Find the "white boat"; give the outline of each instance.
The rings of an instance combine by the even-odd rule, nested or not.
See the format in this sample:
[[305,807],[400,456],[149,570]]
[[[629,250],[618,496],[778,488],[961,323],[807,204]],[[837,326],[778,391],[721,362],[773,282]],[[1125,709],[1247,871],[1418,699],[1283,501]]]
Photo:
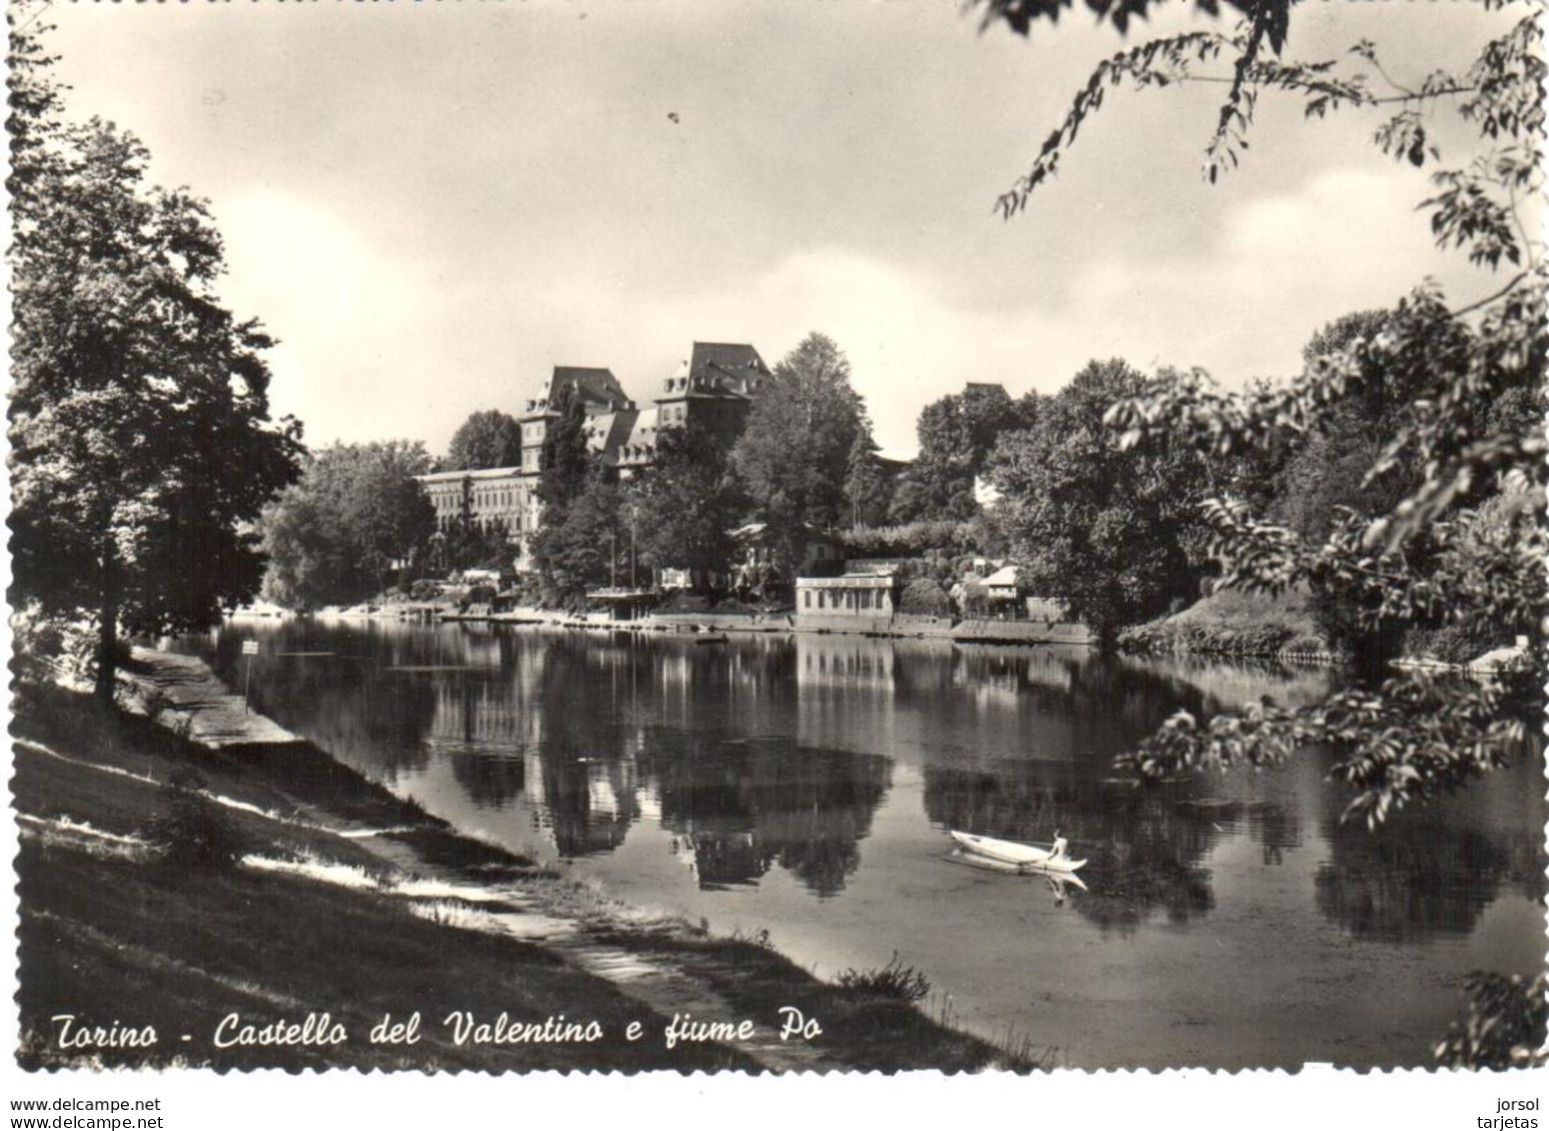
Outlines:
[[1059,872],[1074,872],[1086,864],[1086,859],[1075,860],[1063,854],[1056,855],[1052,848],[1026,844],[950,830],[951,837],[967,851],[995,860],[1025,868]]
[[946,858],[952,862],[982,870],[1027,878],[1040,877],[1059,898],[1063,899],[1067,888],[1072,887],[1087,892],[1087,886],[1077,874],[1033,865],[1018,865],[966,850],[959,847]]

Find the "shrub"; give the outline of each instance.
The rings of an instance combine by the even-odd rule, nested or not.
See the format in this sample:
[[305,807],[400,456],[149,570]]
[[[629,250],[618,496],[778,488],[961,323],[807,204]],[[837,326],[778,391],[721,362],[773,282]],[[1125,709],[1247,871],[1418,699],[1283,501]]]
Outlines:
[[951,615],[952,607],[950,596],[938,582],[928,577],[919,577],[907,584],[903,590],[900,599],[900,610],[905,613],[939,616]]
[[839,538],[848,556],[862,558],[918,557],[931,550],[947,550],[959,552],[978,549],[981,531],[974,522],[934,521],[927,520],[892,526],[854,529],[840,533]]
[[[20,609],[12,616],[13,644],[12,672],[21,679],[39,682],[62,676],[67,680],[88,681],[94,675],[96,638],[90,631],[62,617],[42,612],[34,606]],[[119,642],[119,658],[121,662],[129,656],[127,643]]]
[[841,972],[835,982],[841,988],[856,994],[884,998],[911,1003],[924,999],[930,992],[930,983],[926,975],[912,967],[902,965],[895,951],[888,964],[880,969],[858,971],[852,968]]

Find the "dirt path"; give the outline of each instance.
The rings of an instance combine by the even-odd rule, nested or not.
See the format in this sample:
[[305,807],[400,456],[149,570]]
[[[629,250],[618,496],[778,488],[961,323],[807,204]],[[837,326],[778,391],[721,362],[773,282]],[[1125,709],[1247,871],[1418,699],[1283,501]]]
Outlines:
[[163,700],[156,721],[175,729],[186,719],[188,738],[205,746],[217,749],[236,745],[293,743],[303,741],[266,717],[249,711],[245,699],[226,688],[202,661],[192,656],[135,648],[131,656],[135,669],[131,676],[153,688]]

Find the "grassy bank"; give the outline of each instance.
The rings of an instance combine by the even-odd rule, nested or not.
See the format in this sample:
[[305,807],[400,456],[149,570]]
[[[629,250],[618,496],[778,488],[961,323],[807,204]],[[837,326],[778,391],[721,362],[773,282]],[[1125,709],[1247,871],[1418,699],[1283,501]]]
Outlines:
[[1333,649],[1315,621],[1308,594],[1293,592],[1276,597],[1226,590],[1209,595],[1181,612],[1121,631],[1117,641],[1123,651],[1141,654],[1188,653],[1219,656],[1328,658]]
[[[676,920],[640,914],[510,852],[466,838],[303,742],[209,749],[150,721],[54,686],[24,686],[15,701],[14,799],[23,834],[19,858],[21,1063],[28,1068],[87,1064],[470,1069],[676,1069],[979,1068],[998,1060],[991,1046],[935,1024],[897,995],[827,985],[754,941],[715,938]],[[751,1023],[738,1034],[722,1028],[669,1046],[664,1033],[680,1010],[698,1022]],[[776,1030],[786,1005],[819,1022],[822,1034],[782,1042]],[[387,1016],[403,1022],[419,1013],[416,1041],[372,1041],[370,1032]],[[517,1043],[495,1043],[500,1015],[529,1029]],[[154,1028],[154,1044],[124,1044],[117,1035]],[[471,1022],[461,1035],[449,1015]]]

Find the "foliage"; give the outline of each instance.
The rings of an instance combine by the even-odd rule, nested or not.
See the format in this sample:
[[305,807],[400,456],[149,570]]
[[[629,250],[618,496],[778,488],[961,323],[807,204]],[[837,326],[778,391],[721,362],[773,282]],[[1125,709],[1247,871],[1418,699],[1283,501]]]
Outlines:
[[949,550],[960,553],[982,549],[980,525],[973,522],[938,520],[843,531],[838,538],[850,557],[915,557],[933,550]]
[[[1003,21],[1018,35],[1028,36],[1036,20],[1042,19],[1055,24],[1064,11],[1075,6],[1076,0],[984,0],[983,26],[987,28],[998,21]],[[1110,21],[1119,32],[1125,32],[1132,18],[1144,19],[1152,7],[1160,6],[1164,0],[1084,0],[1084,5],[1101,21]],[[1288,0],[1223,0],[1228,6],[1248,15],[1267,8],[1266,22],[1275,29],[1273,44],[1276,51],[1285,36],[1285,13],[1289,7]],[[1219,15],[1222,0],[1192,0],[1196,8],[1211,16]]]
[[499,410],[491,409],[471,413],[453,435],[443,470],[475,470],[519,466],[521,459],[521,428],[515,418]]
[[175,772],[164,789],[166,812],[149,823],[145,831],[147,840],[160,852],[162,863],[177,868],[229,868],[239,863],[245,852],[245,840],[229,813],[205,794],[201,777],[193,771],[185,769]]
[[294,478],[301,428],[292,420],[270,422],[265,349],[272,344],[256,323],[239,321],[219,303],[213,286],[224,270],[222,243],[204,203],[181,190],[170,192],[146,183],[149,153],[134,137],[100,121],[68,124],[35,30],[18,27],[21,10],[13,10],[10,61],[13,241],[9,255],[13,299],[11,404],[13,604],[34,603],[45,612],[88,620],[97,629],[97,694],[112,698],[120,632],[163,633],[208,627],[227,609],[256,595],[263,565],[251,524],[268,497]]
[[620,530],[622,496],[611,474],[587,448],[585,402],[578,396],[568,395],[558,407],[559,417],[547,428],[541,458],[541,472],[536,494],[543,506],[543,522],[532,544],[533,561],[539,575],[540,601],[549,606],[580,607],[587,589],[615,583],[617,555],[621,534],[627,551],[628,529]]
[[[580,607],[587,589],[617,584],[620,579],[619,547],[627,551],[628,527],[622,520],[620,489],[599,476],[593,476],[574,499],[546,511],[544,524],[534,544],[534,560],[539,574],[543,602],[549,606]],[[627,557],[622,566],[627,571]]]
[[858,434],[852,444],[847,462],[844,489],[852,529],[873,527],[886,522],[893,499],[895,487],[894,478],[884,470],[877,457],[877,447],[868,430]]
[[[1326,744],[1338,752],[1334,773],[1358,791],[1347,813],[1375,823],[1401,804],[1452,788],[1501,763],[1522,748],[1526,721],[1539,719],[1544,670],[1544,454],[1540,383],[1546,358],[1544,249],[1519,216],[1519,202],[1537,197],[1543,184],[1542,30],[1531,10],[1490,42],[1469,66],[1401,84],[1386,71],[1372,42],[1356,42],[1343,60],[1281,61],[1289,3],[1274,0],[1254,6],[1246,23],[1227,36],[1207,31],[1140,44],[1101,65],[1023,179],[1001,201],[1008,217],[1026,206],[1112,84],[1158,87],[1177,82],[1226,81],[1231,89],[1205,160],[1210,178],[1239,159],[1258,93],[1271,89],[1299,95],[1309,118],[1359,108],[1384,108],[1373,142],[1387,156],[1424,168],[1441,162],[1433,117],[1449,104],[1477,132],[1478,152],[1467,163],[1433,172],[1434,194],[1423,202],[1437,246],[1460,249],[1479,268],[1519,268],[1489,297],[1454,310],[1433,283],[1420,287],[1398,304],[1375,333],[1360,333],[1309,359],[1302,376],[1289,384],[1224,395],[1202,374],[1167,381],[1114,407],[1108,418],[1128,446],[1164,438],[1221,457],[1336,427],[1341,412],[1388,389],[1403,391],[1360,480],[1373,511],[1337,510],[1330,530],[1310,535],[1259,518],[1247,502],[1224,493],[1204,503],[1211,552],[1223,565],[1221,584],[1274,594],[1304,584],[1338,599],[1366,633],[1453,624],[1463,633],[1526,634],[1532,644],[1520,670],[1483,683],[1405,673],[1297,710],[1264,708],[1202,726],[1181,715],[1135,754],[1134,763],[1150,774],[1169,774],[1179,767],[1273,761],[1305,744]],[[1022,18],[1021,30],[1058,9],[1053,3],[1003,4],[992,0],[989,17]],[[1222,57],[1234,60],[1230,75],[1211,72]]]
[[1199,524],[1194,509],[1210,469],[1196,452],[1158,437],[1148,446],[1123,449],[1102,421],[1110,406],[1145,389],[1145,377],[1119,360],[1089,363],[1062,392],[1043,401],[1033,428],[1003,435],[990,464],[991,481],[1002,492],[995,519],[1010,540],[1021,583],[1042,597],[1065,599],[1073,614],[1109,640],[1121,626],[1159,615],[1175,602],[1197,596],[1204,570],[1194,550]]
[[[46,612],[33,603],[13,611],[9,623],[13,636],[12,673],[25,682],[44,682],[62,677],[67,683],[90,680],[94,668],[97,645],[95,638],[74,620]],[[121,662],[129,649],[121,646],[118,657]]]
[[919,456],[901,478],[890,517],[897,523],[928,519],[970,519],[980,510],[974,495],[975,481],[981,474],[1000,433],[1031,425],[1036,408],[1036,396],[1014,403],[1000,384],[969,384],[962,393],[947,395],[922,409],[917,425]]
[[[1233,494],[1246,493],[1266,515],[1308,541],[1326,538],[1347,513],[1374,515],[1393,507],[1417,481],[1418,470],[1400,460],[1387,474],[1367,480],[1365,472],[1410,416],[1417,391],[1406,385],[1403,371],[1375,369],[1365,374],[1353,394],[1330,405],[1303,430],[1267,437],[1269,443],[1253,446],[1279,456],[1264,459],[1239,449],[1233,453],[1236,462],[1247,462],[1249,474],[1269,477],[1267,482],[1251,484],[1246,473],[1237,477],[1228,488]],[[1361,671],[1375,677],[1401,651],[1403,626],[1387,622],[1371,623],[1357,596],[1313,583],[1314,608],[1320,631],[1338,651],[1352,657]],[[1344,316],[1318,331],[1303,350],[1304,363],[1310,366],[1384,333],[1391,319],[1385,311],[1366,311]],[[1260,395],[1273,395],[1273,384],[1259,385]]]
[[911,966],[903,965],[896,952],[884,967],[869,970],[845,969],[836,978],[836,984],[846,990],[859,995],[884,998],[912,1003],[922,1000],[930,994],[931,983],[925,974]]
[[1319,630],[1313,595],[1300,590],[1273,597],[1226,589],[1214,592],[1179,613],[1122,630],[1116,641],[1123,651],[1142,654],[1186,653],[1243,656],[1327,656],[1333,648]]
[[850,513],[844,489],[852,449],[869,430],[860,396],[850,386],[850,364],[835,342],[819,333],[811,333],[784,358],[763,383],[744,430],[733,451],[733,462],[758,517],[769,524],[784,557],[776,564],[787,569],[798,559],[797,545],[804,527],[833,529]]
[[559,407],[557,420],[553,420],[546,430],[540,456],[540,475],[536,496],[545,507],[563,507],[586,490],[600,472],[588,451],[585,432],[586,424],[585,402],[579,396],[567,395]]
[[1498,629],[1458,624],[1448,624],[1436,629],[1412,629],[1405,633],[1403,650],[1407,656],[1427,659],[1446,664],[1465,665],[1479,658],[1500,644]]
[[652,467],[632,486],[623,505],[642,563],[652,569],[685,569],[698,578],[724,569],[736,551],[730,534],[745,509],[740,485],[736,480],[728,449],[705,431],[673,427],[659,431]]
[[265,597],[288,608],[306,610],[333,604],[350,604],[386,590],[388,572],[397,563],[406,564],[421,555],[434,529],[435,513],[420,484],[412,477],[425,473],[431,462],[421,442],[401,440],[355,445],[337,444],[314,454],[298,483],[288,488],[264,512],[261,525],[269,566],[264,583]]
[[469,500],[465,497],[459,518],[442,532],[444,540],[434,539],[427,560],[430,568],[445,571],[473,568],[507,568],[513,556],[509,529],[503,517],[496,515],[482,521],[474,521]]
[[939,582],[931,578],[921,577],[911,581],[904,587],[900,597],[900,611],[904,613],[938,616],[949,616],[952,612],[952,603],[949,595]]
[[1465,1022],[1451,1026],[1447,1037],[1435,1046],[1434,1055],[1439,1064],[1449,1068],[1494,1069],[1537,1067],[1549,1061],[1544,1049],[1549,1035],[1549,976],[1542,974],[1532,979],[1475,971],[1465,982],[1471,1005]]

